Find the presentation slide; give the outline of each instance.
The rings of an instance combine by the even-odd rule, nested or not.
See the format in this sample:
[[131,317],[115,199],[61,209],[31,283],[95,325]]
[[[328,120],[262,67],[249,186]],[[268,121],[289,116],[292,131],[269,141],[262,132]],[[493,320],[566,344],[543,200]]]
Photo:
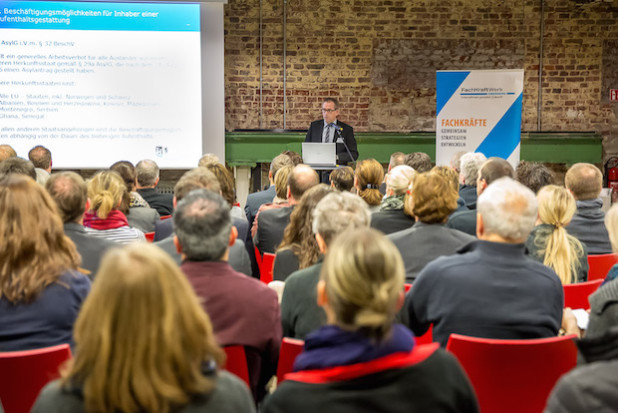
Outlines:
[[162,168],[187,168],[195,166],[202,152],[200,24],[200,4],[93,2],[0,1],[0,143],[11,145],[21,157],[27,158],[28,150],[39,143],[51,149],[55,168],[107,168],[114,162],[122,159],[134,162],[147,158],[155,160]]

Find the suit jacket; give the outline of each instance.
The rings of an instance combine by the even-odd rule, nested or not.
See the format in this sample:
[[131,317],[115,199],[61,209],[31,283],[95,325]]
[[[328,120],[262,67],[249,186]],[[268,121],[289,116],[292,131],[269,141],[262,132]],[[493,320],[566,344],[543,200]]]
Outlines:
[[138,229],[145,233],[147,233],[155,231],[156,225],[160,220],[160,216],[158,212],[153,208],[141,207],[131,207],[127,216],[127,219],[130,226]]
[[[174,232],[173,222],[173,218],[169,218],[162,221],[160,220],[155,224],[155,228],[154,243],[165,239],[171,236]],[[248,224],[246,220],[241,218],[232,217],[233,226],[237,228],[239,240],[245,240],[247,235],[248,229]]]
[[464,210],[466,211],[455,212],[450,216],[447,223],[447,227],[461,231],[470,235],[476,236],[477,210]]
[[249,228],[251,228],[259,207],[265,203],[272,202],[276,194],[276,190],[275,185],[271,185],[267,190],[257,192],[249,194],[246,201],[245,207],[245,211],[249,225]]
[[158,213],[162,216],[171,215],[173,211],[173,195],[169,194],[165,194],[157,192],[155,188],[144,188],[140,189],[137,189],[137,191],[152,208],[156,209]]
[[[337,121],[337,126],[342,128],[341,135],[353,158],[351,159],[342,143],[337,143],[336,147],[337,149],[337,162],[340,164],[346,164],[359,158],[357,147],[357,145],[352,127],[338,120]],[[324,120],[323,119],[312,122],[306,136],[305,142],[322,142],[322,135],[324,127]],[[335,131],[335,139],[337,139],[338,135],[337,131]]]
[[208,261],[200,262],[185,260],[181,267],[202,303],[204,309],[210,317],[218,344],[222,346],[231,345],[241,345],[246,347],[251,387],[258,401],[265,393],[264,386],[275,372],[280,344],[282,337],[280,319],[280,311],[276,292],[257,280],[234,271],[225,261]]
[[289,206],[280,208],[266,210],[261,212],[258,217],[258,226],[256,235],[254,241],[257,248],[262,252],[275,253],[276,249],[283,239],[284,231],[290,220],[290,216],[295,206]]
[[74,222],[68,222],[64,224],[64,232],[73,242],[76,246],[78,252],[82,258],[81,268],[82,267],[90,272],[89,277],[93,279],[98,270],[101,259],[107,250],[118,245],[117,243],[106,239],[93,236],[87,233],[81,224]]

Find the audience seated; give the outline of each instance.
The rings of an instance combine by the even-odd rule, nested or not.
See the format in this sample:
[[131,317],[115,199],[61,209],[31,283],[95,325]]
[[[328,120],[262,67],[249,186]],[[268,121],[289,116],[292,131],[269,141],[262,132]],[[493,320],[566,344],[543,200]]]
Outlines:
[[305,192],[297,206],[292,213],[290,217],[290,222],[285,229],[282,243],[278,247],[274,263],[273,276],[273,280],[284,281],[292,273],[297,270],[306,268],[316,263],[321,254],[316,240],[312,230],[313,218],[313,212],[316,206],[332,189],[324,184],[318,184]]
[[537,215],[537,201],[533,192],[510,178],[501,178],[487,187],[478,199],[478,213],[477,232],[479,240],[469,244],[450,257],[441,257],[430,263],[421,271],[406,298],[406,308],[403,312],[404,322],[408,323],[415,335],[420,336],[433,324],[433,339],[445,347],[450,333],[479,337],[503,339],[517,339],[551,337],[557,335],[561,324],[563,301],[563,289],[556,272],[526,256],[524,243],[533,228]]
[[38,184],[44,185],[51,174],[52,164],[51,152],[43,146],[37,145],[30,150],[28,154],[29,160],[33,163],[37,177],[36,179]]
[[287,197],[289,206],[262,211],[256,219],[258,221],[256,234],[254,238],[254,243],[261,253],[275,253],[278,245],[280,244],[283,238],[284,231],[290,220],[290,216],[295,206],[305,192],[312,187],[319,184],[319,176],[310,166],[303,164],[298,164],[292,171],[288,179]]
[[448,217],[455,208],[458,194],[455,188],[442,176],[433,172],[418,174],[414,180],[412,190],[408,202],[417,222],[414,226],[408,229],[391,234],[389,238],[398,249],[403,259],[405,270],[406,282],[413,283],[418,274],[428,263],[441,256],[454,254],[462,247],[475,240],[475,237],[445,226]]
[[137,191],[149,205],[152,208],[156,209],[161,216],[171,215],[173,210],[172,199],[172,195],[160,193],[155,189],[159,182],[159,167],[154,161],[147,159],[138,162],[136,166],[137,180]]
[[183,255],[182,269],[199,297],[206,312],[211,318],[218,344],[222,346],[231,345],[241,345],[245,347],[250,376],[251,388],[256,400],[260,400],[266,392],[264,387],[276,370],[276,362],[281,339],[280,311],[276,293],[258,280],[237,272],[228,264],[229,246],[234,244],[238,231],[232,225],[229,206],[221,196],[210,191],[201,189],[192,191],[179,202],[173,219],[176,233],[174,239],[179,252]]
[[17,174],[12,174],[0,179],[0,236],[2,240],[0,251],[0,344],[0,352],[34,349],[66,343],[72,344],[72,329],[80,307],[90,289],[90,279],[77,271],[80,261],[79,255],[72,241],[64,234],[61,220],[54,202],[44,188],[28,177]]
[[0,163],[0,179],[8,175],[13,174],[19,174],[31,177],[33,179],[36,181],[37,175],[34,166],[31,162],[19,157],[11,157],[1,162]]
[[[322,326],[326,320],[323,310],[317,305],[316,290],[322,265],[322,259],[319,259],[316,264],[293,273],[286,279],[281,305],[281,318],[284,336],[302,339],[312,331]],[[346,192],[333,192],[324,197],[316,206],[313,213],[313,231],[321,253],[325,255],[335,236],[349,228],[369,227],[370,219],[370,214],[366,203],[357,196]]]
[[484,154],[477,152],[469,152],[462,155],[460,159],[459,177],[460,183],[459,195],[465,202],[468,209],[474,210],[476,209],[477,191],[477,185],[478,171],[483,163],[487,160]]
[[355,171],[354,186],[358,195],[366,202],[369,207],[371,212],[379,211],[380,206],[382,199],[382,194],[379,190],[380,185],[384,179],[384,171],[382,166],[376,159],[365,159],[357,163]]
[[73,172],[62,172],[52,174],[46,183],[46,188],[58,207],[58,211],[63,222],[64,233],[73,241],[82,260],[81,265],[92,279],[98,271],[102,256],[108,249],[118,244],[109,240],[93,236],[87,233],[83,226],[83,220],[88,204],[86,183],[81,176]]
[[[611,242],[612,250],[614,254],[618,253],[618,204],[614,204],[609,210],[605,217],[604,223],[608,231],[608,234]],[[602,285],[603,285],[617,278],[618,278],[618,264],[615,264],[609,271]]]
[[334,241],[324,263],[317,288],[317,300],[327,315],[327,324],[307,336],[304,350],[296,359],[293,372],[265,402],[262,411],[266,413],[295,412],[345,412],[372,411],[380,412],[435,411],[477,412],[478,408],[473,389],[461,367],[453,356],[434,346],[416,347],[413,335],[402,325],[392,323],[401,303],[404,279],[401,259],[391,243],[378,231],[362,228],[340,234]]
[[[615,412],[618,405],[618,353],[618,288],[618,280],[614,280],[602,287],[589,297],[591,307],[588,328],[583,339],[576,341],[582,361],[579,366],[561,378],[554,389],[547,402],[546,413]],[[576,323],[573,316],[572,323]]]
[[403,164],[404,164],[412,168],[418,173],[426,172],[432,169],[432,165],[431,158],[426,153],[420,152],[415,152],[409,154],[405,156]]
[[[459,192],[459,174],[455,168],[444,166],[435,166],[431,171],[445,178],[452,188],[457,192]],[[457,205],[457,209],[452,213],[463,211],[468,211],[465,201],[458,193]]]
[[294,167],[298,165],[303,163],[303,161],[302,156],[298,153],[290,150],[286,150],[282,152],[282,154],[288,156],[292,162],[292,166]]
[[379,211],[373,212],[371,218],[371,226],[385,234],[388,234],[407,229],[414,225],[415,220],[411,212],[405,208],[407,195],[408,190],[411,186],[415,171],[410,167],[406,165],[399,165],[388,172],[385,179],[386,183],[386,194],[381,202]]
[[538,193],[541,188],[545,186],[554,184],[554,177],[552,172],[544,165],[540,163],[534,162],[520,161],[516,169],[516,180],[533,191],[534,193]]
[[[478,177],[475,188],[479,195],[493,182],[498,179],[504,177],[514,178],[514,171],[512,167],[506,160],[499,158],[490,158],[482,164],[478,170]],[[448,221],[447,226],[451,228],[456,229],[471,235],[476,235],[477,225],[476,199],[474,202],[474,208],[467,211],[463,211],[452,214]],[[460,196],[463,196],[461,192],[460,190]],[[465,156],[461,158],[466,159]]]
[[[206,168],[199,167],[186,172],[176,184],[174,190],[174,206],[193,190],[200,189],[205,189],[219,194],[219,183],[215,175]],[[251,275],[251,266],[248,253],[242,240],[236,239],[234,243],[230,248],[228,263],[235,270],[247,275]],[[162,249],[172,257],[179,266],[182,261],[181,255],[177,250],[174,240],[173,218],[161,222],[161,227],[164,227],[163,232],[170,235],[159,241],[155,241],[155,245]],[[246,220],[235,218],[233,220],[234,226],[237,221],[246,224]]]
[[75,326],[75,356],[63,373],[62,378],[47,385],[43,390],[33,408],[33,413],[76,412],[198,412],[255,412],[254,404],[246,387],[237,377],[219,369],[225,357],[220,347],[215,343],[212,325],[186,279],[175,264],[162,252],[150,245],[136,245],[110,252],[105,258],[93,290],[85,303]]
[[10,145],[4,144],[0,144],[0,162],[4,161],[12,157],[17,157],[17,153],[16,152]]
[[[387,170],[387,176],[395,166],[405,165],[406,154],[402,152],[395,152],[390,155],[389,164]],[[384,196],[386,193],[386,175],[385,179],[380,186],[379,190]]]
[[351,192],[354,186],[354,171],[351,167],[347,166],[340,166],[332,171],[329,176],[329,179],[331,187],[338,191],[347,192]]
[[236,206],[235,184],[234,177],[226,167],[220,163],[211,163],[205,167],[212,172],[218,179],[221,189],[221,194],[231,207],[230,213],[232,217],[237,219],[246,220],[246,216],[239,206]]
[[265,210],[286,207],[290,206],[287,198],[288,194],[288,183],[289,177],[294,167],[291,165],[286,165],[278,170],[275,176],[274,182],[275,190],[275,196],[271,202],[264,203],[259,207],[251,229],[251,233],[252,237],[255,237],[257,230],[257,224],[258,220],[257,218],[261,212]]
[[566,187],[576,199],[577,211],[567,228],[568,232],[586,245],[590,254],[602,254],[611,253],[612,250],[607,230],[604,223],[605,214],[601,208],[603,203],[600,197],[600,193],[602,188],[602,175],[600,171],[596,166],[586,163],[576,163],[567,172],[565,176],[565,183]]
[[571,194],[564,188],[553,185],[549,185],[542,188],[538,193],[538,217],[536,223],[526,242],[526,247],[529,253],[530,257],[554,270],[559,277],[563,285],[578,282],[583,282],[587,280],[588,270],[588,256],[586,246],[581,243],[574,237],[568,234],[565,228],[571,220],[576,209],[575,201]]
[[118,209],[126,215],[130,226],[138,229],[145,233],[154,232],[156,225],[160,219],[160,215],[155,209],[151,208],[147,202],[135,190],[137,182],[137,175],[135,167],[128,161],[118,161],[111,166],[110,170],[117,172],[122,178],[125,184],[126,188],[121,205]]
[[468,152],[463,151],[457,151],[451,158],[449,162],[450,169],[451,168],[457,173],[458,177],[461,172],[460,168],[461,164],[461,157]]
[[145,241],[145,237],[143,232],[135,228],[131,228],[125,215],[118,208],[122,201],[126,188],[124,181],[119,174],[113,171],[103,171],[94,175],[92,179],[88,181],[88,197],[90,201],[89,209],[86,213],[83,221],[86,232],[94,236],[125,244],[137,241]]

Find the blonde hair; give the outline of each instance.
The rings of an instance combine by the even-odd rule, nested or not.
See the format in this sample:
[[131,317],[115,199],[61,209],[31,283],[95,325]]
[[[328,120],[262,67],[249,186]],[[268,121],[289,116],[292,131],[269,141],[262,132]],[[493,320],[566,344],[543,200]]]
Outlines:
[[359,162],[356,167],[355,174],[357,182],[358,195],[370,206],[375,206],[380,204],[382,199],[382,195],[379,190],[380,185],[384,179],[384,170],[381,164],[376,159],[366,159]]
[[121,176],[116,171],[103,171],[96,174],[92,179],[88,181],[88,197],[91,202],[91,210],[96,212],[97,217],[105,220],[111,211],[118,208],[122,200],[126,190],[126,186]]
[[2,245],[0,249],[0,298],[5,299],[14,304],[33,301],[47,286],[58,281],[59,277],[68,270],[76,270],[81,260],[73,243],[64,233],[63,224],[54,201],[41,185],[37,184],[32,178],[14,173],[0,180],[0,234]]
[[324,282],[329,307],[333,310],[338,325],[345,329],[358,331],[373,339],[380,340],[388,335],[398,310],[397,305],[404,283],[404,266],[399,252],[389,239],[380,232],[369,228],[359,228],[343,232],[331,243],[321,271],[321,278]]
[[572,195],[564,188],[554,185],[542,187],[538,194],[538,211],[540,220],[546,224],[553,225],[554,229],[547,238],[536,237],[534,241],[535,245],[541,248],[544,254],[543,263],[557,273],[562,283],[567,284],[575,282],[580,265],[580,259],[583,254],[583,248],[580,242],[574,237],[568,234],[565,228],[570,222],[576,210],[576,203]]
[[193,395],[209,393],[215,384],[203,374],[203,364],[212,361],[221,362],[225,357],[215,342],[212,326],[186,278],[168,255],[156,246],[141,244],[112,250],[106,254],[97,277],[76,321],[74,335],[77,353],[63,375],[63,386],[68,389],[80,388],[83,392],[87,412],[168,412],[188,403]]
[[293,165],[285,165],[279,169],[276,173],[274,178],[275,184],[276,196],[283,200],[287,200],[287,194],[288,180],[291,173],[293,169]]

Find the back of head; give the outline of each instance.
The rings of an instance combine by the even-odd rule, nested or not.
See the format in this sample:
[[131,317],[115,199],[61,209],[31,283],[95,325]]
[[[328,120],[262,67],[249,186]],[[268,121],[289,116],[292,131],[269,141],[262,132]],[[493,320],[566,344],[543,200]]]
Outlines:
[[17,153],[16,152],[10,145],[2,144],[0,146],[0,162],[4,161],[12,157],[17,157]]
[[368,205],[373,206],[379,205],[382,199],[382,195],[379,188],[384,179],[384,170],[381,164],[376,159],[366,159],[357,163],[355,174],[357,185],[358,194]]
[[454,189],[447,179],[437,173],[431,172],[419,174],[415,177],[411,193],[412,211],[415,216],[422,222],[430,224],[439,223],[445,223],[450,215],[457,207],[458,192]]
[[64,234],[62,222],[54,202],[44,188],[27,176],[15,174],[0,179],[0,236],[3,241],[0,250],[0,297],[14,303],[32,301],[49,285],[57,281],[61,274],[70,269],[76,269],[80,262],[75,246]]
[[122,178],[128,190],[129,191],[133,191],[135,185],[137,174],[135,166],[131,162],[127,161],[119,161],[110,166],[110,170],[117,172]]
[[435,166],[430,172],[435,173],[445,178],[452,188],[454,190],[457,192],[459,191],[459,173],[453,168],[445,166]]
[[493,157],[490,158],[482,164],[479,170],[479,179],[484,180],[488,186],[489,185],[498,179],[505,177],[508,177],[514,179],[515,177],[515,173],[511,164],[502,158]]
[[52,174],[47,182],[45,187],[57,205],[61,217],[64,223],[71,222],[79,222],[85,211],[87,200],[87,187],[85,182],[82,177],[74,172],[62,172]]
[[333,312],[337,324],[344,328],[357,331],[373,339],[381,340],[389,333],[398,309],[398,301],[403,289],[404,279],[404,266],[399,252],[389,239],[380,232],[370,228],[360,228],[346,231],[336,237],[325,259],[320,276],[324,283],[328,305]]
[[460,161],[460,180],[467,185],[472,186],[476,186],[476,182],[478,175],[478,171],[481,166],[487,159],[483,153],[477,152],[469,152],[462,155]]
[[407,165],[400,165],[391,169],[391,171],[387,173],[385,179],[387,190],[392,190],[394,194],[398,196],[407,194],[405,193],[411,185],[413,179],[415,175],[415,170]]
[[136,166],[137,180],[138,184],[142,187],[151,187],[155,185],[159,177],[159,168],[157,164],[152,160],[146,159],[138,162]]
[[188,171],[184,174],[176,184],[174,188],[174,195],[177,202],[183,199],[187,194],[196,189],[206,189],[219,194],[221,191],[219,181],[215,175],[207,168],[203,167],[199,167]]
[[524,242],[534,227],[537,216],[537,200],[535,194],[529,189],[511,178],[505,177],[497,180],[487,187],[479,197],[477,203],[477,211],[482,217],[486,234],[492,234],[497,235],[510,242]]
[[351,167],[347,166],[340,166],[331,172],[329,176],[329,180],[336,190],[340,191],[349,192],[353,188],[354,182],[354,171]]
[[318,184],[319,184],[319,177],[316,171],[309,166],[304,164],[301,164],[294,167],[288,179],[288,184],[292,197],[297,201],[299,201],[303,194],[310,188]]
[[285,155],[289,157],[292,162],[293,167],[303,163],[303,160],[300,154],[296,152],[290,150],[282,151],[282,155]]
[[83,393],[86,411],[161,412],[173,410],[188,403],[194,395],[207,393],[214,388],[213,381],[202,374],[203,365],[211,360],[218,362],[224,358],[215,341],[212,326],[190,285],[173,260],[163,251],[153,245],[141,244],[112,250],[104,257],[96,281],[81,310],[75,326],[75,356],[64,375],[63,383],[68,389],[80,388]]
[[36,181],[37,177],[36,171],[34,166],[31,162],[21,158],[17,157],[11,157],[1,162],[0,163],[0,178],[12,174],[18,174],[28,176]]
[[598,198],[602,188],[602,175],[600,170],[592,164],[586,163],[576,163],[570,168],[568,170],[565,176],[565,182],[566,188],[570,190],[576,200],[589,200]]
[[520,179],[519,173],[517,176],[517,180],[532,190],[533,192],[538,193],[541,188],[548,185],[552,185],[554,182],[554,177],[552,171],[544,165],[540,163],[532,162],[534,163],[530,163],[529,169],[524,179]]
[[48,149],[41,145],[37,145],[30,150],[28,155],[29,160],[33,163],[34,167],[46,170],[50,168],[52,160],[51,157],[51,153]]
[[397,166],[406,164],[405,163],[406,156],[407,155],[402,152],[395,152],[390,156],[389,165],[389,169],[391,169]]
[[215,163],[207,166],[207,169],[213,173],[216,177],[219,183],[221,189],[221,193],[223,197],[228,203],[231,206],[233,206],[236,198],[235,193],[235,186],[234,179],[233,175],[229,172],[225,166],[219,163]]
[[458,173],[460,173],[461,157],[467,152],[463,151],[459,151],[452,156],[449,163],[449,166]]
[[288,165],[293,166],[295,166],[289,156],[285,154],[281,154],[277,156],[271,161],[271,162],[269,170],[273,178],[275,177],[278,170],[283,167]]
[[318,203],[313,212],[313,233],[320,235],[328,247],[336,235],[348,229],[364,227],[369,227],[370,221],[370,212],[365,202],[359,197],[348,192],[334,192],[327,195]]
[[290,165],[286,165],[278,170],[275,176],[275,184],[276,196],[281,199],[285,200],[287,196],[287,190],[289,177],[294,167]]
[[98,218],[106,219],[111,211],[118,208],[127,190],[124,181],[118,173],[109,170],[99,172],[92,177],[87,183],[88,191],[88,197],[91,202],[91,210],[95,212]]
[[213,261],[221,259],[226,251],[228,246],[232,223],[229,204],[218,194],[205,189],[199,189],[191,192],[178,203],[173,217],[175,233],[182,247],[183,252],[190,261]]
[[613,253],[618,253],[618,204],[614,204],[609,210],[606,214],[605,219],[605,225],[607,229],[612,247]]
[[221,164],[221,163],[218,156],[212,153],[207,153],[202,156],[198,162],[198,167],[207,167],[214,164]]
[[431,158],[426,153],[420,152],[415,152],[408,154],[405,158],[404,163],[409,166],[413,168],[416,172],[420,173],[429,171],[432,167]]

